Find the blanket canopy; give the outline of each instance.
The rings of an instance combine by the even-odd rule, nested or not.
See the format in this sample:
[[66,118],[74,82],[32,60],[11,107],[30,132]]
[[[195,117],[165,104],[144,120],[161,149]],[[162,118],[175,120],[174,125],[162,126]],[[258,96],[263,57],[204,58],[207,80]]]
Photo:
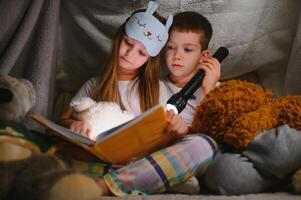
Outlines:
[[[22,77],[28,79],[33,83],[37,93],[38,99],[33,112],[55,119],[65,108],[70,98],[86,80],[95,75],[101,70],[111,45],[111,39],[118,26],[135,10],[146,7],[148,0],[21,0],[5,0],[0,2],[0,74],[8,74],[15,77]],[[209,48],[213,53],[220,45],[229,48],[229,55],[222,64],[222,80],[231,79],[242,79],[252,81],[272,90],[277,97],[289,94],[301,94],[301,14],[300,10],[301,0],[254,0],[250,1],[242,0],[157,0],[159,7],[158,12],[165,17],[172,13],[189,10],[201,13],[211,21],[213,28],[213,36]]]

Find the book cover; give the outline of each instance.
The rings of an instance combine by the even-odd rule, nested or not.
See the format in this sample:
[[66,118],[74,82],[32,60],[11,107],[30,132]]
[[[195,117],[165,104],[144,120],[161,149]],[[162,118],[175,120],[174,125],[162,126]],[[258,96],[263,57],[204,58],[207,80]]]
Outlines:
[[131,120],[116,127],[114,127],[98,135],[95,141],[72,131],[49,120],[39,115],[32,115],[31,117],[40,124],[56,132],[58,136],[69,142],[76,144],[87,150],[102,160],[114,164],[124,164],[142,158],[151,153],[161,148],[165,147],[173,142],[173,137],[165,133],[164,131],[167,125],[166,114],[163,107],[159,105],[157,105]]

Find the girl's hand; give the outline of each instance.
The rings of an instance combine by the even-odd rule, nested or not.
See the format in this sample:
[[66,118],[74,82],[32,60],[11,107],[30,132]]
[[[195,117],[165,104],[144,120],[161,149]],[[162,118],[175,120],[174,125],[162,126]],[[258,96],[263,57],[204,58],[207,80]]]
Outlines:
[[221,66],[219,62],[216,58],[212,57],[207,57],[209,58],[204,58],[200,64],[199,68],[203,69],[205,72],[205,76],[202,82],[202,88],[205,95],[209,93],[216,85],[219,79],[220,79],[221,72]]
[[76,132],[93,140],[91,131],[91,127],[90,123],[89,123],[85,121],[78,121],[74,120],[71,124],[70,126],[70,130],[74,132]]
[[176,137],[181,137],[185,136],[188,132],[188,126],[184,120],[178,115],[174,113],[174,111],[170,110],[172,111],[168,111],[168,121],[169,125],[167,126],[166,131],[169,134],[171,134]]

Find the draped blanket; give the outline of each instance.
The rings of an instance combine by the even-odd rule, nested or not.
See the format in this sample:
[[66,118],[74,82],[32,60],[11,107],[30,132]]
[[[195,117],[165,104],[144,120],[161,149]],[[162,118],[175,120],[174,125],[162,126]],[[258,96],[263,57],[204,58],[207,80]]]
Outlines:
[[[55,119],[65,108],[70,98],[83,82],[92,76],[97,75],[102,68],[111,45],[111,39],[118,26],[135,10],[146,7],[148,0],[36,0],[8,0],[0,2],[0,73],[29,79],[37,91],[37,103],[31,111]],[[232,0],[157,0],[159,7],[158,12],[166,17],[171,13],[189,10],[201,13],[211,21],[213,28],[213,37],[209,49],[213,52],[221,45],[229,48],[230,53],[222,65],[222,79],[229,79],[236,78],[248,80],[259,84],[266,88],[271,88],[277,96],[289,94],[301,94],[301,0],[254,0],[250,1]],[[28,123],[33,128],[39,129],[34,124]]]

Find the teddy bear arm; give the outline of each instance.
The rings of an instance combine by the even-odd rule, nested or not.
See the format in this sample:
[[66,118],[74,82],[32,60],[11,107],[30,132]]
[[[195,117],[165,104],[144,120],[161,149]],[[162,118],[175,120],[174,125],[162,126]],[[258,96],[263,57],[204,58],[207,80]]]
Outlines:
[[294,128],[298,130],[301,130],[301,96],[296,96],[287,96],[280,99],[277,103],[276,107],[280,110],[279,121],[282,124],[286,124],[290,126],[288,127]]

